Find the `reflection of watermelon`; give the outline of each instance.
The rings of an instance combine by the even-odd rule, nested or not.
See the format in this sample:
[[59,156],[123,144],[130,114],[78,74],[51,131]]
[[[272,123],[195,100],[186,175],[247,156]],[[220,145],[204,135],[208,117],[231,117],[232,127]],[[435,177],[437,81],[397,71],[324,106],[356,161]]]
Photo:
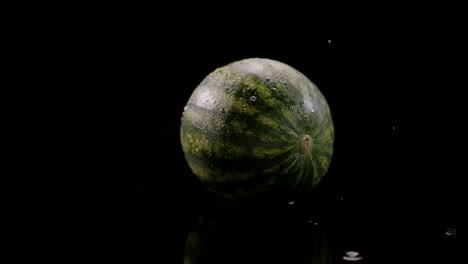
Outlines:
[[322,225],[311,225],[299,218],[284,218],[277,214],[266,213],[269,217],[251,212],[247,215],[235,209],[223,215],[209,216],[202,216],[186,237],[183,264],[203,264],[260,263],[292,263],[327,264],[332,263],[332,251],[330,247],[333,243],[329,240],[326,230]]
[[180,131],[182,147],[187,161],[194,174],[211,190],[220,195],[233,198],[246,196],[267,189],[271,186],[276,186],[289,191],[311,191],[326,173],[330,163],[333,151],[334,129],[329,107],[324,97],[315,85],[302,74],[290,66],[274,60],[253,58],[237,61],[217,69],[206,77],[193,92],[184,110]]

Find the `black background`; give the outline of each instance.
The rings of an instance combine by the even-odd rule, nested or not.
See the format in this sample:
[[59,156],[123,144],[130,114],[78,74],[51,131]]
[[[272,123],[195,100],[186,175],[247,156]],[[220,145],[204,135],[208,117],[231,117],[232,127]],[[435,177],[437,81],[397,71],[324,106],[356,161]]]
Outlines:
[[103,258],[127,258],[133,262],[181,263],[184,252],[185,240],[200,210],[206,209],[211,197],[191,173],[180,148],[179,129],[183,108],[193,90],[214,69],[243,58],[258,57],[279,60],[299,70],[317,85],[328,100],[334,120],[336,135],[333,162],[320,190],[327,216],[334,224],[332,229],[337,247],[352,248],[365,251],[364,257],[379,263],[398,258],[418,260],[435,258],[449,263],[459,255],[457,237],[448,238],[443,234],[448,227],[460,228],[462,182],[466,144],[465,111],[463,92],[466,54],[456,15],[450,20],[414,18],[412,14],[384,15],[378,12],[364,17],[350,14],[346,16],[330,11],[325,15],[296,7],[279,8],[275,16],[232,9],[187,14],[156,8],[134,8],[127,10],[122,6],[118,10],[104,9],[89,15],[77,15],[79,19],[59,30],[63,35],[51,50],[58,53],[56,63],[62,78],[60,84],[65,85],[61,102],[63,109],[73,109],[67,115],[66,140],[72,139],[73,161],[66,160],[64,167],[72,180],[63,180],[65,196],[72,196],[70,219],[79,219],[76,234],[87,241],[79,246],[76,255],[89,252],[96,253]]

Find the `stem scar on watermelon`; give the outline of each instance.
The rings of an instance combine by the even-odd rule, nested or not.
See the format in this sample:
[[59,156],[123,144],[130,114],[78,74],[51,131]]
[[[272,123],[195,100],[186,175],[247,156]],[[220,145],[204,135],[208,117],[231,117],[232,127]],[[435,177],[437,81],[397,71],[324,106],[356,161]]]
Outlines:
[[274,60],[262,58],[249,58],[233,62],[217,69],[205,77],[192,93],[184,109],[181,120],[180,137],[182,148],[188,165],[199,180],[210,190],[220,196],[233,199],[251,196],[273,188],[291,192],[306,192],[314,189],[328,170],[333,155],[334,128],[329,106],[321,91],[307,77],[287,64]]
[[308,154],[312,146],[312,140],[310,136],[309,135],[304,135],[302,138],[301,142],[300,140],[300,150],[302,154]]

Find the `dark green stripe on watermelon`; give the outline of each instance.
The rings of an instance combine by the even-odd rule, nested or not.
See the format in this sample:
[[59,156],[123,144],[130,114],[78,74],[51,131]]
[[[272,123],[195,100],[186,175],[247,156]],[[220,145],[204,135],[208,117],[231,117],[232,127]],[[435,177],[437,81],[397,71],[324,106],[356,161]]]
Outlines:
[[213,191],[231,197],[249,195],[265,189],[272,185],[288,186],[291,191],[311,191],[326,173],[330,163],[333,151],[334,129],[329,107],[324,97],[315,85],[302,74],[286,64],[268,59],[245,59],[217,69],[206,77],[194,91],[184,110],[180,131],[182,147],[188,163],[195,175]]

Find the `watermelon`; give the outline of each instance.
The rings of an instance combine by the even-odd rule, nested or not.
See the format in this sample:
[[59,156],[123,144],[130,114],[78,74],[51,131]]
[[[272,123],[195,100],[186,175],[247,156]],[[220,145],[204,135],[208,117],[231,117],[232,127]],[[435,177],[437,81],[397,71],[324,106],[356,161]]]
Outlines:
[[185,158],[193,174],[211,191],[220,196],[234,199],[254,195],[270,189],[280,190],[288,192],[308,192],[315,188],[329,168],[333,152],[334,128],[329,106],[324,96],[314,83],[299,71],[284,63],[275,60],[263,58],[247,58],[219,67],[205,77],[192,93],[183,111],[180,129],[180,139]]

